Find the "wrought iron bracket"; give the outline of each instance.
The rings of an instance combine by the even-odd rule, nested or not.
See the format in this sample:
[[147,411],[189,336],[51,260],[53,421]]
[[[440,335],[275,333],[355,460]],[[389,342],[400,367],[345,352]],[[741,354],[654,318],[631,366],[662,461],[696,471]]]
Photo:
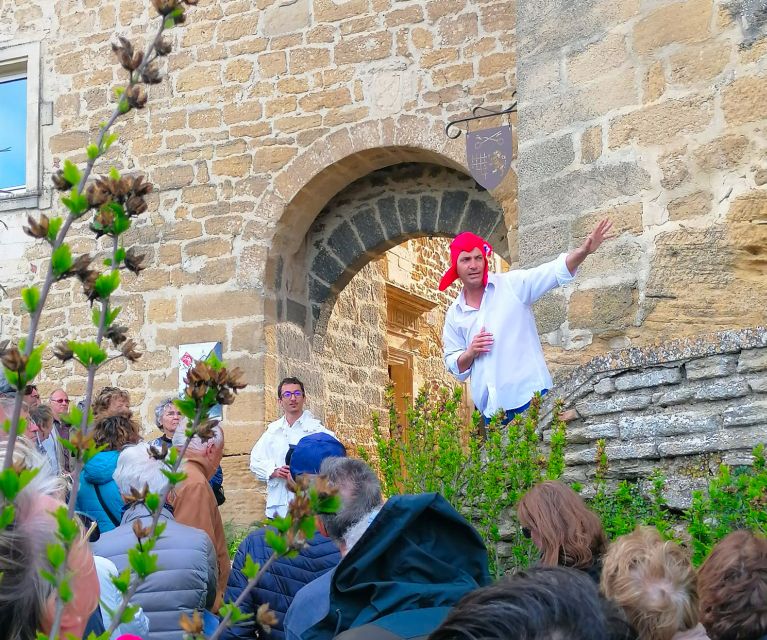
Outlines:
[[[485,118],[509,114],[517,111],[517,102],[515,99],[509,108],[498,111],[482,106],[477,106],[472,109],[472,116],[467,117],[454,120],[448,122],[445,127],[445,133],[449,139],[454,139],[459,138],[463,130],[458,125]],[[516,91],[512,95],[513,99],[516,95]],[[483,114],[479,114],[480,111],[487,112]],[[451,131],[454,126],[456,128]]]

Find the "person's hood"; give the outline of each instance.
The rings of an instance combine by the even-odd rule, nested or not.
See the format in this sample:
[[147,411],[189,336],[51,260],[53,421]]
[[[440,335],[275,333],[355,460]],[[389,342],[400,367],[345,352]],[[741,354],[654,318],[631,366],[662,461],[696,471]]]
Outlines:
[[98,453],[90,460],[85,465],[83,471],[85,480],[92,484],[105,484],[112,480],[119,456],[119,451],[103,451]]
[[451,606],[467,593],[490,582],[486,547],[476,530],[438,493],[396,496],[388,500],[370,526],[338,566],[331,583],[329,612],[325,619],[301,636],[305,640],[336,635],[338,631],[360,626],[395,612],[416,609]]

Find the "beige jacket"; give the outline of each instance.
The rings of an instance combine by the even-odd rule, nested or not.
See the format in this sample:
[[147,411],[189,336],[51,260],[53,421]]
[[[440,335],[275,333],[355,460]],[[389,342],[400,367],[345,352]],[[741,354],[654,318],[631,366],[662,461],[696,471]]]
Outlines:
[[211,540],[215,549],[218,562],[218,576],[216,601],[212,610],[217,612],[222,600],[231,568],[223,524],[214,493],[211,488],[203,464],[196,460],[188,458],[182,465],[187,477],[176,489],[173,504],[176,522],[205,531]]

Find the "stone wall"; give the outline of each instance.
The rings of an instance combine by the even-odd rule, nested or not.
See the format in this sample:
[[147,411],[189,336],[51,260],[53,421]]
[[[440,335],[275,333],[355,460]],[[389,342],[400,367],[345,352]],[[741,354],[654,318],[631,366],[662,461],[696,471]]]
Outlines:
[[704,487],[722,462],[735,465],[750,464],[752,447],[767,442],[767,328],[750,330],[729,331],[667,342],[649,347],[615,351],[594,359],[557,385],[542,407],[542,429],[545,440],[549,437],[550,412],[555,398],[563,398],[567,424],[566,480],[584,483],[587,487],[593,481],[597,439],[605,439],[609,466],[608,479],[645,479],[657,468],[667,475],[666,493],[670,506],[688,506],[691,490]]
[[619,235],[581,268],[577,288],[556,292],[538,304],[539,328],[545,336],[547,357],[554,368],[571,366],[609,349],[737,327],[763,325],[767,319],[767,269],[767,176],[765,119],[767,115],[767,22],[757,3],[710,0],[608,2],[604,0],[521,0],[517,2],[519,129],[519,253],[521,265],[537,263],[577,245],[600,217],[610,216]]

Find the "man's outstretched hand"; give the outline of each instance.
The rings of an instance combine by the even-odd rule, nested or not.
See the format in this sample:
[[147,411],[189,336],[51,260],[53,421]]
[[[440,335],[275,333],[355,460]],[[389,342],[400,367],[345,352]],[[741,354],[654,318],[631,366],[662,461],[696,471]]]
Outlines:
[[588,236],[582,245],[587,255],[595,252],[604,241],[616,237],[611,232],[613,224],[609,219],[605,219],[600,222],[597,225]]
[[600,221],[587,237],[581,246],[569,253],[566,258],[566,264],[570,273],[574,275],[576,271],[588,255],[592,254],[601,246],[604,241],[616,237],[611,232],[613,224],[608,218]]

